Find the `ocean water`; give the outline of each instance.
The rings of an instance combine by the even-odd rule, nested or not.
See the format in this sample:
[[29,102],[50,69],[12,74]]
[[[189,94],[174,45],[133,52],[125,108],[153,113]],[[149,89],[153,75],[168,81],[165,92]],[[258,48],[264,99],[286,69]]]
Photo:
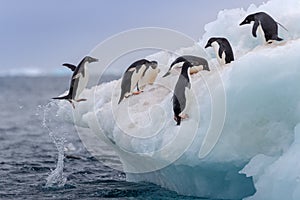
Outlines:
[[[2,77],[0,80],[0,88],[1,92],[0,99],[0,114],[1,118],[0,123],[0,199],[117,199],[198,199],[200,198],[182,196],[153,184],[147,183],[136,183],[126,182],[126,175],[122,172],[110,168],[107,164],[100,161],[92,156],[85,148],[75,130],[73,126],[60,121],[53,120],[54,114],[48,104],[51,98],[60,94],[68,88],[69,80],[67,77]],[[64,146],[58,144],[58,148],[63,147],[65,151],[63,162],[63,172],[60,177],[60,184],[50,180],[47,185],[47,179],[51,173],[56,168],[59,152],[52,137],[57,137],[57,142],[59,143],[59,138],[63,138]],[[106,162],[110,162],[108,158]]]

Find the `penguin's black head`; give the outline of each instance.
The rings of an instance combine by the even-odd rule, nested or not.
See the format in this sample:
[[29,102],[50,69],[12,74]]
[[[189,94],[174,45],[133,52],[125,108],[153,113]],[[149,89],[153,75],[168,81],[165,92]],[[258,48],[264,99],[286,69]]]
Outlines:
[[87,62],[90,63],[94,62],[98,62],[98,59],[88,56],[87,56],[83,59]]
[[206,48],[211,47],[212,43],[216,41],[218,41],[216,40],[218,39],[213,37],[209,39],[205,47]]
[[254,16],[253,14],[249,15],[245,18],[245,20],[239,24],[241,26],[247,24],[249,24],[253,21],[255,21]]
[[203,70],[204,70],[210,71],[208,64],[206,65],[204,65]]
[[158,62],[156,61],[151,61],[151,63],[150,63],[152,68],[155,69],[157,68],[158,64]]

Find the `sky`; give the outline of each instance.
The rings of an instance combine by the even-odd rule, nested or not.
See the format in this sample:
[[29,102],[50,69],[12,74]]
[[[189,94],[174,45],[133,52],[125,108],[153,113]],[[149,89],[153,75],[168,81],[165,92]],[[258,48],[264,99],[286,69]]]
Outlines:
[[231,0],[222,1],[218,0],[174,0],[170,1],[164,0],[153,0],[151,1],[133,0],[44,0],[0,0],[0,75],[29,73],[33,74],[46,73],[55,73],[61,69],[61,64],[67,62],[76,64],[98,44],[111,36],[130,29],[146,27],[159,27],[172,29],[183,33],[197,40],[201,37],[204,32],[204,25],[216,19],[219,11],[224,9],[241,8],[247,9],[251,3],[258,5],[268,0],[245,0],[241,1]]

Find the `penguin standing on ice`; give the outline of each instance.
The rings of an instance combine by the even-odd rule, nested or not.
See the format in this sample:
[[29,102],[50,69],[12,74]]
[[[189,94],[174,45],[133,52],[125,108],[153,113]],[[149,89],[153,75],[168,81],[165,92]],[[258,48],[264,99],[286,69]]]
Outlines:
[[281,26],[286,30],[284,27],[277,22],[269,15],[263,12],[259,12],[257,13],[251,14],[246,17],[244,21],[240,23],[240,26],[254,22],[254,24],[252,30],[252,35],[255,37],[257,37],[257,31],[258,29],[261,35],[265,38],[266,43],[270,44],[271,43],[274,41],[282,41],[283,39],[279,37],[278,36],[278,24]]
[[213,47],[214,50],[216,54],[217,59],[220,64],[220,65],[224,65],[234,61],[234,55],[231,46],[229,42],[226,38],[218,37],[213,37],[209,39],[205,47],[205,48],[212,47]]
[[174,120],[178,123],[175,125],[180,125],[182,119],[188,118],[188,115],[184,112],[186,112],[186,109],[189,104],[190,100],[189,101],[191,89],[190,76],[190,70],[193,65],[189,62],[185,62],[182,67],[180,76],[179,77],[174,90],[173,98],[173,102]]
[[[118,105],[125,98],[126,98],[133,94],[139,94],[143,91],[140,90],[139,84],[142,77],[146,75],[146,71],[149,67],[153,67],[156,68],[157,66],[157,62],[155,61],[149,61],[145,59],[142,59],[137,61],[130,65],[123,75],[121,85],[121,93],[120,98],[118,102]],[[136,87],[137,91],[135,93],[134,90]]]
[[160,70],[158,67],[158,63],[156,61],[152,61],[151,64],[146,66],[146,70],[143,73],[141,78],[138,82],[139,89],[142,90],[146,87],[147,84],[152,85],[156,79]]
[[194,56],[190,55],[179,56],[175,61],[173,61],[169,68],[167,72],[163,77],[165,77],[171,74],[171,72],[172,68],[179,67],[180,67],[186,62],[188,62],[193,65],[192,66],[190,70],[190,73],[193,74],[198,72],[202,70],[205,70],[210,71],[209,66],[207,60],[201,57]]
[[75,107],[74,102],[86,101],[86,99],[81,98],[80,100],[79,96],[85,88],[87,85],[89,78],[89,76],[87,66],[88,63],[96,62],[99,60],[98,59],[90,57],[91,56],[87,56],[82,59],[78,66],[66,63],[62,65],[71,69],[73,72],[69,90],[67,95],[60,97],[56,97],[51,99],[65,100],[69,101],[72,105],[74,109]]

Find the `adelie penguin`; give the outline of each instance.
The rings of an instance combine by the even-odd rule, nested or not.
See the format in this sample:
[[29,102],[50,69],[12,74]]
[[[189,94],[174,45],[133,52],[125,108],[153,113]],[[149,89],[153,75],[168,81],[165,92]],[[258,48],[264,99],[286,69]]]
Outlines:
[[[157,67],[158,63],[155,61],[149,61],[145,59],[142,59],[137,61],[130,65],[124,73],[122,78],[121,87],[121,94],[118,103],[119,104],[123,99],[128,97],[133,94],[140,94],[142,89],[148,84],[152,84],[155,80],[159,71]],[[137,91],[133,91],[136,87]]]
[[175,125],[180,125],[182,119],[188,118],[188,115],[186,114],[186,110],[189,104],[190,100],[191,85],[190,80],[190,69],[191,69],[193,65],[189,62],[185,62],[182,67],[180,76],[179,77],[175,87],[173,96],[172,101],[173,99],[173,104],[174,120],[175,120],[177,124]]
[[190,73],[193,74],[198,72],[202,70],[205,70],[210,71],[209,66],[207,60],[201,57],[194,56],[190,55],[185,55],[179,57],[173,61],[169,68],[167,72],[163,77],[165,77],[171,74],[171,70],[176,67],[182,67],[182,66],[185,62],[189,62],[192,66],[190,70]]
[[77,66],[71,64],[65,63],[64,62],[63,66],[67,67],[73,71],[73,73],[71,81],[69,90],[67,95],[60,97],[56,97],[52,99],[64,100],[68,100],[72,105],[74,109],[75,107],[74,102],[78,102],[85,101],[87,100],[79,97],[80,95],[87,85],[89,79],[89,75],[87,67],[88,62],[89,63],[96,62],[99,60],[97,59],[89,56],[85,56]]
[[138,85],[140,90],[144,90],[144,88],[148,85],[153,85],[157,77],[160,72],[160,69],[158,67],[158,63],[156,61],[152,61],[152,63],[145,68],[147,69],[143,72],[142,76],[138,82]]
[[279,37],[278,36],[278,24],[284,28],[286,31],[287,29],[277,22],[269,15],[264,12],[259,12],[257,13],[251,14],[246,17],[243,22],[240,23],[240,26],[254,22],[252,29],[252,35],[255,37],[257,37],[257,31],[258,29],[261,35],[265,38],[266,43],[271,43],[274,41],[282,41],[283,39]]
[[220,65],[224,65],[234,61],[234,56],[232,48],[229,42],[226,38],[220,37],[213,37],[209,39],[205,47],[205,48],[212,47],[213,47],[214,50],[216,54],[217,59],[220,64]]

